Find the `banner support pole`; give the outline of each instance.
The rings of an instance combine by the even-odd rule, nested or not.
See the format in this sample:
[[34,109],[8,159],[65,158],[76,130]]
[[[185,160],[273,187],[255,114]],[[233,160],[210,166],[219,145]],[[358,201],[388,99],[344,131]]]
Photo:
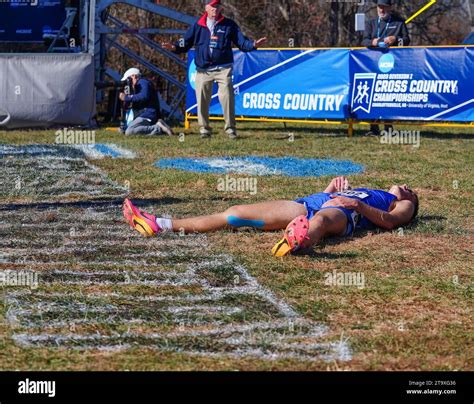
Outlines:
[[348,133],[348,137],[351,138],[353,137],[354,131],[354,123],[352,119],[349,119]]
[[187,130],[191,128],[190,127],[189,115],[186,111],[185,116],[184,128]]

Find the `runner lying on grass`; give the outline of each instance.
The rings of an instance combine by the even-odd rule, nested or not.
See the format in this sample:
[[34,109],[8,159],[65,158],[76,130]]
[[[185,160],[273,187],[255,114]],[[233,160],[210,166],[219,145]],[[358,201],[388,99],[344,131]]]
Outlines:
[[318,243],[324,238],[331,236],[349,236],[357,229],[370,229],[379,228],[389,230],[408,224],[417,216],[419,203],[417,195],[405,185],[399,186],[395,185],[388,191],[361,188],[351,189],[348,180],[344,177],[334,178],[324,192],[292,201],[273,201],[250,205],[234,206],[221,213],[184,219],[166,219],[157,217],[139,210],[127,198],[123,205],[123,211],[126,221],[135,229],[145,236],[155,236],[164,231],[192,233],[202,233],[242,227],[251,227],[267,231],[285,230],[284,237],[271,249],[274,256],[282,257],[301,248],[308,248]]

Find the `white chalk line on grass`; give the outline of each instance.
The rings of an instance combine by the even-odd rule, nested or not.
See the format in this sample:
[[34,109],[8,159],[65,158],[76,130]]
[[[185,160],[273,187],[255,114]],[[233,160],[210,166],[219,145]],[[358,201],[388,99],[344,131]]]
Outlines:
[[[147,240],[141,237],[136,237],[124,232],[118,233],[84,233],[75,227],[76,236],[69,236],[70,229],[65,230],[65,232],[58,233],[58,232],[41,233],[40,239],[22,238],[10,238],[7,240],[0,240],[0,247],[7,247],[14,243],[34,242],[38,243],[42,242],[49,245],[32,245],[31,249],[43,249],[49,246],[50,242],[48,238],[56,236],[63,238],[63,246],[71,247],[79,245],[83,247],[93,246],[97,246],[100,239],[100,247],[137,247],[172,248],[201,249],[208,246],[197,242],[191,242],[188,244],[184,238],[162,239]],[[110,241],[111,235],[116,237],[115,241]],[[123,238],[119,238],[116,236],[123,236]],[[169,242],[173,242],[172,246]],[[102,238],[98,237],[100,234]]]
[[[190,331],[175,335],[199,336],[200,335],[217,335],[223,332],[244,332],[255,329],[262,328],[276,329],[276,328],[287,325],[291,322],[296,325],[301,321],[297,318],[286,318],[283,322],[279,321],[273,321],[273,322],[264,324],[260,323],[238,327],[234,326],[227,326],[220,324],[218,329],[207,331],[197,331],[187,330]],[[275,353],[268,356],[268,352],[265,357],[268,359],[270,357],[277,359],[283,357],[293,357],[303,359],[302,355],[289,352],[282,354]],[[325,331],[325,327],[318,325],[313,325],[313,335],[324,335]],[[240,347],[236,347],[239,353],[235,355],[239,357],[243,355],[252,356],[251,351],[245,351]],[[48,323],[43,326],[64,326],[71,325],[71,322],[60,322],[59,323],[53,324]],[[325,360],[334,359],[335,357],[339,358],[343,357],[338,353],[334,354],[326,355]],[[210,267],[217,262],[214,261],[209,261],[196,268]],[[240,268],[241,275],[248,280],[253,279],[249,276],[245,276],[245,269]],[[103,345],[104,349],[115,349],[119,347],[114,345],[113,346]],[[287,306],[278,305],[282,307],[287,314],[293,314],[293,310],[288,313]],[[231,258],[227,256],[227,261],[224,260],[225,264],[229,265],[231,262]],[[262,291],[262,288],[254,284],[252,289],[260,289],[260,295]],[[232,293],[232,290],[231,290],[223,288],[222,292]],[[64,340],[62,344],[60,340],[56,340],[59,346],[64,345]],[[202,325],[210,326],[209,320]],[[219,292],[214,294],[214,297],[221,295]],[[14,316],[14,317],[17,323],[18,321],[18,315]],[[126,322],[129,324],[134,324],[133,320]],[[223,257],[219,258],[218,263],[223,261]],[[89,349],[98,349],[94,346],[90,346]],[[268,293],[264,291],[263,295],[268,297]],[[303,324],[307,326],[309,322],[303,321]],[[308,337],[307,333],[300,336],[303,337]],[[314,359],[314,356],[309,355],[307,359],[311,358]],[[87,349],[87,346],[82,346],[81,349]],[[240,288],[244,291],[250,288]],[[120,342],[119,346],[124,346],[124,344]],[[209,296],[203,296],[203,298],[209,298]],[[30,324],[33,326],[37,326],[37,324]],[[321,357],[320,352],[318,352],[318,356]],[[11,315],[9,317],[10,321],[12,320]],[[122,324],[119,320],[117,324]],[[142,338],[142,335],[137,336]],[[192,351],[187,353],[196,352]],[[162,336],[158,337],[162,339]],[[103,344],[106,341],[102,341]],[[274,348],[280,348],[274,346]],[[222,356],[222,353],[218,354]],[[281,347],[282,349],[286,347]],[[80,320],[81,323],[84,323]],[[291,349],[290,345],[289,349]]]
[[[43,180],[43,190],[42,195],[52,194],[54,190],[62,189],[63,186],[82,187],[80,191],[75,190],[70,192],[66,192],[53,196],[61,198],[66,198],[72,196],[87,194],[90,196],[97,196],[122,197],[128,194],[128,189],[114,182],[101,170],[87,162],[86,160],[77,158],[70,158],[66,156],[60,156],[56,158],[50,156],[46,157],[36,156],[26,158],[24,157],[22,163],[28,166],[29,171],[36,171],[42,174],[38,179],[37,175],[32,179],[30,174],[25,180],[30,188],[40,184]],[[67,165],[67,163],[76,162],[80,164],[84,167],[84,171],[78,170],[70,164],[70,176],[61,175],[61,172],[55,172],[55,168],[64,170]],[[103,187],[113,187],[118,194],[112,195],[105,195]],[[15,171],[21,171],[18,161],[7,159],[8,164],[7,167],[13,165],[19,169]],[[48,187],[44,181],[57,181],[55,184]],[[95,176],[96,183],[91,185],[91,177]],[[55,160],[60,162],[60,167],[55,166]]]
[[42,154],[53,153],[58,154],[61,150],[57,147],[49,145],[32,145],[20,146],[4,144],[0,144],[0,156],[9,156],[22,155],[27,156],[33,153]]
[[49,276],[71,276],[88,278],[93,277],[108,276],[117,277],[121,276],[131,278],[129,279],[138,278],[144,278],[148,277],[159,278],[167,277],[172,278],[183,278],[196,279],[195,275],[189,272],[165,271],[153,271],[134,270],[133,269],[126,271],[113,271],[109,270],[105,271],[76,271],[66,270],[40,271],[37,273]]
[[[296,317],[297,313],[287,304],[282,300],[278,298],[269,290],[261,286],[257,280],[251,276],[243,266],[235,263],[231,256],[225,255],[220,255],[214,259],[214,260],[198,264],[193,267],[195,272],[198,268],[209,267],[213,267],[224,264],[227,265],[232,265],[234,269],[243,280],[248,283],[248,287],[259,294],[260,296],[264,297],[271,303],[280,310],[281,313],[288,317]],[[213,287],[215,292],[220,289]],[[208,284],[207,289],[211,288]]]
[[[209,357],[219,357],[226,356],[238,358],[249,356],[269,360],[278,360],[284,358],[293,358],[314,361],[315,357],[330,362],[335,360],[346,361],[351,360],[351,350],[345,341],[341,340],[337,342],[312,342],[304,343],[292,341],[308,337],[308,332],[291,331],[287,334],[269,335],[266,331],[275,331],[279,328],[298,327],[312,327],[307,321],[295,320],[294,324],[289,324],[287,320],[269,322],[261,322],[248,325],[223,325],[219,329],[186,331],[160,334],[137,334],[131,333],[110,335],[84,335],[72,333],[66,336],[59,334],[43,334],[37,335],[17,334],[13,337],[18,344],[25,347],[43,346],[49,343],[53,343],[58,346],[81,343],[70,348],[80,350],[120,350],[127,349],[134,344],[124,343],[128,339],[138,339],[146,342],[145,347],[162,351],[177,352],[195,355],[203,355]],[[206,350],[186,350],[174,345],[172,340],[181,337],[212,337],[232,351],[217,352]],[[309,335],[314,338],[324,337],[326,330],[317,325]],[[244,334],[239,338],[244,338],[243,343],[236,346],[232,343],[231,334]],[[163,340],[167,341],[165,345],[159,344]],[[259,346],[263,341],[266,348]],[[269,347],[273,347],[273,352],[269,352]],[[257,336],[251,333],[257,331]],[[254,337],[255,341],[250,340]]]
[[[119,293],[87,293],[87,295],[81,294],[59,293],[35,293],[34,298],[53,299],[63,299],[66,301],[73,299],[86,299],[89,301],[98,300],[102,301],[106,299],[114,299],[119,300],[123,305],[123,302],[130,302],[135,303],[139,302],[148,303],[168,303],[173,304],[182,303],[219,302],[229,296],[234,296],[265,297],[259,294],[259,291],[251,288],[237,288],[233,289],[221,290],[217,292],[210,291],[210,294],[175,296],[149,296],[145,297],[128,295]],[[36,310],[40,310],[44,307],[38,303],[34,303],[26,300],[24,304],[17,298],[22,297],[31,297],[31,292],[25,292],[17,291],[9,294],[7,301],[13,311],[23,310],[22,307],[31,307]]]
[[94,281],[65,281],[49,282],[49,284],[54,285],[65,285],[88,286],[128,286],[126,285],[135,286],[162,287],[168,286],[172,287],[195,286],[202,286],[202,283],[195,280],[172,281],[168,280],[158,281],[141,281],[132,280],[128,281],[119,282],[107,281],[102,281],[98,282]]
[[[173,263],[169,262],[151,263],[149,261],[139,260],[129,261],[125,260],[120,262],[116,261],[90,261],[77,263],[74,263],[75,268],[81,267],[85,269],[84,273],[86,273],[88,267],[95,266],[111,267],[109,275],[113,275],[112,271],[120,269],[125,270],[125,268],[133,268],[130,270],[135,270],[139,267],[144,266],[148,268],[155,268],[159,269],[170,266],[172,263],[175,267],[179,268],[185,265],[184,263]],[[2,264],[18,266],[27,266],[27,270],[31,272],[37,272],[40,277],[43,273],[46,274],[48,270],[53,270],[56,268],[66,267],[68,268],[72,265],[65,262],[34,262],[12,261],[4,260]],[[52,269],[38,270],[32,267],[32,265],[37,265],[39,264],[43,267],[53,267]],[[182,271],[186,271],[184,267]],[[62,271],[59,268],[58,271]]]
[[[50,342],[59,347],[78,343],[83,346],[73,348],[115,350],[130,346],[138,347],[137,343],[129,344],[127,339],[134,338],[146,348],[150,344],[160,351],[183,352],[196,355],[215,356],[232,355],[236,357],[255,356],[271,359],[294,357],[299,359],[334,358],[343,357],[340,350],[334,350],[334,343],[324,343],[309,349],[310,343],[290,342],[286,336],[273,335],[300,322],[306,329],[293,334],[292,338],[306,339],[312,336],[325,336],[328,327],[302,319],[293,308],[262,285],[248,273],[245,267],[235,262],[231,256],[224,254],[208,258],[202,256],[206,251],[201,242],[197,242],[195,253],[190,245],[192,238],[188,236],[183,243],[186,254],[178,253],[166,258],[162,256],[163,252],[177,250],[176,240],[166,240],[163,247],[152,238],[147,249],[144,242],[140,240],[142,255],[126,251],[119,261],[127,264],[146,267],[150,269],[155,268],[153,260],[162,259],[165,265],[177,265],[165,259],[194,260],[185,266],[187,275],[193,285],[182,285],[183,275],[173,277],[170,271],[162,271],[163,280],[159,280],[161,286],[198,286],[199,291],[183,296],[158,296],[172,311],[172,318],[187,326],[175,327],[172,333],[164,334],[166,338],[191,337],[208,337],[225,344],[227,352],[205,348],[188,349],[177,340],[170,348],[160,345],[163,335],[138,332],[134,334],[117,334],[111,338],[106,335],[56,334],[62,338],[55,338],[55,334],[44,333],[29,335],[16,332],[13,339],[38,346],[46,345]],[[67,162],[59,158],[55,160],[45,158],[41,162],[46,166],[44,170],[38,170],[40,177],[35,179],[40,186],[43,178],[45,185],[52,181],[60,182],[55,189],[59,197],[71,194],[72,189],[77,189],[74,195],[90,193],[103,196],[127,191],[108,178],[103,172],[81,159]],[[55,270],[49,263],[59,254],[74,256],[75,275],[80,277],[78,286],[112,286],[120,289],[141,284],[131,277],[130,282],[112,282],[107,277],[125,276],[114,267],[109,271],[91,271],[98,280],[88,279],[87,272],[76,269],[93,262],[98,265],[115,267],[121,264],[115,260],[100,261],[96,256],[103,250],[92,243],[80,243],[71,238],[60,248],[48,245],[35,247],[42,262],[32,262],[30,266],[45,265]],[[98,235],[116,231],[120,216],[117,205],[97,208],[68,210],[55,209],[58,215],[54,223],[35,223],[30,227],[22,227],[22,231],[30,231],[40,235],[56,229],[74,227],[76,234],[81,226],[97,235],[98,244],[104,247],[115,247],[114,240],[106,241],[109,245],[102,245]],[[78,317],[82,314],[88,315],[88,324],[96,322],[99,327],[105,323],[91,312],[90,296],[88,292],[83,305],[70,305],[66,302],[35,302],[19,296],[16,303],[12,301],[7,311],[7,321],[19,331],[26,325],[27,310],[36,310],[41,314],[48,306],[60,317],[68,313]],[[147,297],[129,295],[131,303],[138,304],[137,311],[125,316],[116,315],[116,311],[125,310],[127,305],[120,301],[116,303],[95,301],[101,305],[93,310],[120,327],[139,323],[139,319],[131,317],[150,314],[139,311],[147,305]],[[202,313],[212,318],[208,308],[212,306],[215,314],[230,316],[248,308],[253,317],[262,303],[267,306],[262,313],[268,322],[258,322],[256,317],[242,318],[243,324],[227,324],[207,318],[200,324],[188,317]],[[241,334],[247,332],[272,334],[269,348],[260,347],[260,339],[256,337],[252,340],[242,336],[232,339],[232,334]],[[31,248],[10,250],[11,254],[3,259],[35,257]],[[44,327],[72,324],[61,318],[52,324],[49,317],[46,322],[29,324]],[[58,278],[54,285],[70,286],[75,284],[68,280],[62,281]],[[239,294],[242,299],[255,298],[264,300],[248,301],[249,305],[239,304]],[[231,295],[236,295],[229,300],[229,305],[223,306],[219,300]],[[70,164],[72,175],[80,178],[69,177],[63,170]],[[87,258],[81,254],[95,255],[95,260],[87,262]],[[134,247],[135,239],[131,238],[126,248]],[[151,286],[157,279],[153,278],[144,285]],[[205,329],[197,329],[189,326],[203,325]],[[56,268],[55,276],[60,277],[61,271]],[[26,163],[35,165],[35,157]],[[329,356],[323,356],[321,351],[326,349]],[[117,292],[119,300],[126,295]],[[124,229],[120,236],[128,236]],[[65,299],[71,299],[71,294],[67,293]],[[100,222],[100,226],[94,226],[93,222]],[[50,169],[56,165],[58,172]],[[40,296],[31,291],[32,296]],[[86,321],[77,317],[76,321]],[[46,284],[42,290],[52,284]],[[159,317],[156,324],[161,324]],[[90,185],[91,180],[97,184]]]
[[[105,250],[100,247],[76,248],[59,247],[61,248],[50,248],[52,249],[39,248],[35,249],[23,248],[16,249],[20,253],[5,251],[5,256],[13,258],[16,257],[27,258],[36,257],[37,255],[46,256],[53,256],[72,253],[74,254],[89,253],[97,253]],[[169,258],[179,258],[184,256],[176,252],[148,251],[146,253],[142,252],[138,253],[128,252],[123,253],[122,258],[125,259],[137,259],[152,258],[156,259],[160,258],[164,259]],[[36,262],[40,263],[40,260],[35,259]],[[189,259],[189,256],[184,257]]]
[[[92,280],[66,280],[50,281],[48,283],[70,285],[135,285],[158,286],[184,286],[197,285],[202,287],[208,291],[212,291],[213,298],[222,298],[232,293],[236,293],[236,287],[212,287],[206,279],[196,276],[196,271],[205,268],[214,268],[222,264],[233,267],[236,272],[248,285],[238,288],[238,292],[253,296],[258,296],[262,297],[278,309],[281,314],[289,318],[297,316],[297,313],[288,305],[281,300],[277,298],[274,294],[260,286],[258,282],[246,272],[245,268],[239,265],[236,265],[231,257],[226,255],[221,255],[212,260],[196,264],[192,264],[188,265],[187,279],[179,273],[172,274],[181,280],[165,280],[157,281],[149,280],[143,281],[131,278],[126,281],[122,282],[103,280],[94,281]],[[57,271],[54,275],[71,275],[89,277],[95,274],[91,273],[69,271],[61,272]],[[95,275],[124,275],[123,273],[114,271],[98,271]],[[140,271],[136,272],[139,276]]]
[[[83,241],[76,236],[72,238],[68,236],[56,233],[49,236],[52,237],[56,236],[61,240],[58,240],[54,243],[66,247],[71,247],[78,246],[87,247],[100,245],[103,248],[115,247],[124,249],[128,248],[149,249],[150,247],[167,249],[171,247],[169,243],[151,244],[149,242],[138,240],[133,240],[125,237],[122,239],[111,241],[109,237],[103,239],[97,238],[86,240]],[[0,240],[0,248],[12,248],[11,246],[15,245],[15,248],[38,250],[44,250],[49,247],[51,240],[43,239],[24,239],[10,238],[7,240]],[[173,245],[173,249],[180,248],[187,249],[188,253],[198,251],[202,245],[187,246],[184,239],[180,242]],[[48,236],[44,235],[45,239]]]
[[[327,362],[331,362],[335,360],[350,360],[338,346],[330,343],[313,344],[313,348],[315,352],[303,353],[290,352],[289,351],[268,353],[268,349],[246,347],[242,347],[236,352],[218,352],[207,350],[189,350],[173,346],[169,343],[165,344],[157,344],[164,338],[159,338],[156,342],[156,346],[150,345],[145,345],[147,349],[155,349],[161,352],[165,352],[203,356],[209,358],[221,359],[225,357],[241,359],[243,357],[252,357],[263,360],[268,360],[272,361],[284,358],[290,358],[302,360],[314,361],[315,356]],[[136,347],[133,343],[113,342],[118,339],[117,337],[99,336],[90,338],[79,336],[75,336],[67,338],[45,338],[37,339],[33,342],[24,334],[14,336],[15,341],[18,345],[31,348],[36,346],[38,342],[47,343],[54,343],[58,347],[63,347],[68,343],[75,344],[69,348],[81,351],[88,350],[120,352],[126,350]],[[107,345],[93,345],[94,342],[107,342],[107,340],[112,341]],[[147,340],[146,336],[141,335],[140,340]],[[321,354],[321,351],[328,351],[328,354]]]
[[[12,307],[21,307],[21,303],[16,299],[9,299],[9,303],[13,309],[12,313],[16,318],[34,315],[41,315],[45,312],[51,315],[55,313],[66,316],[72,314],[77,314],[81,316],[84,314],[101,314],[114,315],[123,314],[123,312],[131,308],[122,304],[103,304],[99,307],[94,306],[88,302],[41,302],[33,304],[28,304],[29,308],[25,309],[21,308],[17,309]],[[157,308],[157,312],[166,312],[178,315],[184,313],[195,311],[199,314],[222,314],[231,315],[243,312],[242,308],[234,306],[225,306],[212,303],[205,304],[201,304],[190,306],[165,306]],[[50,321],[47,326],[51,326]],[[70,321],[73,322],[72,318]]]
[[[94,145],[90,146],[91,145],[73,145],[74,148],[81,151],[86,157],[93,160],[97,160],[105,158],[106,156],[105,154],[96,148],[94,148]],[[118,154],[118,158],[131,159],[135,159],[137,156],[137,154],[131,151],[118,146],[118,145],[110,143],[103,144],[112,151]]]

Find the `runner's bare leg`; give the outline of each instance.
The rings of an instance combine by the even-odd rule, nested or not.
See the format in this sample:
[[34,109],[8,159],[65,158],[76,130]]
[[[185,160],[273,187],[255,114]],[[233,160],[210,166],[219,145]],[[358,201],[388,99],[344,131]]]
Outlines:
[[303,248],[308,248],[319,243],[324,238],[332,236],[341,236],[345,234],[347,225],[347,217],[340,209],[326,209],[318,212],[316,214],[310,221],[310,228],[308,234],[309,239],[303,243]]
[[224,212],[206,216],[201,216],[184,219],[172,219],[173,231],[178,232],[184,230],[185,233],[203,233],[217,231],[223,229],[236,228],[229,225],[229,217],[231,217],[259,222],[263,222],[262,230],[269,231],[285,229],[288,224],[295,218],[301,215],[306,215],[307,211],[304,205],[291,201],[273,201],[250,205],[240,205],[231,207]]

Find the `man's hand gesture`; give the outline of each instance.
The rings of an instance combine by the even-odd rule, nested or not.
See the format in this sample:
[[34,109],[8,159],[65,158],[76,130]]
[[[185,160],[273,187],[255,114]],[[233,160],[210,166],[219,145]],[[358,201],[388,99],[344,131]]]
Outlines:
[[169,51],[174,52],[176,50],[176,46],[170,43],[166,42],[164,43],[162,43],[161,46],[165,49]]
[[257,49],[267,42],[267,37],[262,37],[264,38],[261,38],[255,41],[254,47]]

